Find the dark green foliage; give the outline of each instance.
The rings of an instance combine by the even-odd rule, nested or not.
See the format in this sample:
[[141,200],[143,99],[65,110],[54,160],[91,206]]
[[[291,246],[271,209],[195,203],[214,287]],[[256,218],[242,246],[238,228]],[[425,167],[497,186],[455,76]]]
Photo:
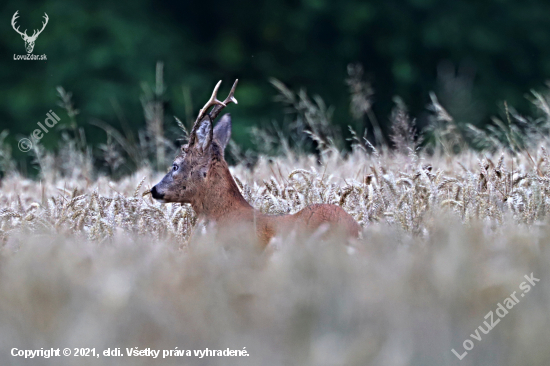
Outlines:
[[[166,116],[180,117],[187,124],[218,79],[224,80],[223,90],[237,77],[241,80],[238,92],[239,107],[233,107],[234,139],[245,149],[251,147],[248,127],[265,125],[275,119],[283,121],[280,107],[272,101],[277,92],[268,82],[270,76],[280,80],[294,90],[304,87],[312,95],[318,94],[335,111],[331,121],[344,133],[350,124],[358,131],[367,126],[373,134],[373,116],[366,114],[357,120],[350,116],[350,86],[345,83],[349,64],[359,62],[364,66],[366,80],[373,89],[372,111],[386,136],[392,132],[389,123],[393,97],[398,94],[407,105],[410,115],[417,118],[419,130],[425,128],[429,121],[425,114],[431,90],[435,91],[440,102],[461,126],[473,125],[481,128],[498,111],[497,102],[504,100],[521,111],[527,108],[524,92],[541,86],[550,73],[550,3],[543,1],[488,0],[484,1],[390,0],[386,1],[366,0],[329,1],[325,0],[191,1],[156,2],[145,0],[114,2],[101,0],[24,2],[8,0],[1,4],[3,36],[0,40],[0,108],[1,130],[10,130],[6,142],[15,147],[18,139],[30,133],[52,108],[61,116],[60,126],[70,127],[72,121],[58,105],[56,87],[60,85],[73,93],[73,100],[80,112],[77,121],[85,130],[89,142],[95,145],[106,142],[104,131],[88,123],[94,118],[123,131],[125,124],[134,131],[145,128],[146,123],[140,99],[143,95],[142,80],[154,86],[156,61],[163,61],[166,84],[162,102]],[[44,11],[49,15],[49,23],[36,42],[34,54],[47,54],[48,61],[13,61],[13,54],[25,54],[24,43],[8,22],[18,9],[20,30],[38,28]],[[46,134],[42,142],[46,147],[57,148],[61,140],[60,132]],[[15,148],[14,157],[30,159]]]

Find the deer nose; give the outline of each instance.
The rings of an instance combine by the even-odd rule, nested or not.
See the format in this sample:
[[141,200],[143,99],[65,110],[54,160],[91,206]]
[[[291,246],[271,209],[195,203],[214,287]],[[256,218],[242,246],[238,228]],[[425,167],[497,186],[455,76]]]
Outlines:
[[152,197],[155,199],[163,199],[164,195],[165,194],[160,194],[157,189],[155,185],[151,190]]

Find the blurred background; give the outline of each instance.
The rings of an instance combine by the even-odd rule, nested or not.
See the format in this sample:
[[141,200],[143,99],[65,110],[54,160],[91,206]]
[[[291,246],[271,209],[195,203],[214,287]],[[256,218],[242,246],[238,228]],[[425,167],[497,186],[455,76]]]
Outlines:
[[[235,78],[241,79],[236,95],[240,105],[227,108],[234,118],[233,139],[242,150],[253,149],[249,129],[254,126],[285,125],[285,109],[274,99],[279,93],[268,80],[275,78],[294,91],[304,88],[310,96],[318,95],[329,106],[330,124],[338,126],[342,136],[349,137],[348,125],[368,130],[374,115],[384,135],[388,133],[391,113],[398,95],[421,130],[427,125],[426,113],[431,91],[435,92],[441,104],[458,121],[482,127],[501,111],[504,101],[521,113],[529,113],[530,105],[525,95],[532,89],[543,89],[550,72],[550,3],[540,0],[521,1],[503,0],[466,1],[404,0],[374,1],[281,0],[184,2],[65,0],[34,1],[6,0],[0,6],[2,17],[0,48],[0,130],[8,131],[3,143],[13,146],[13,155],[24,167],[31,157],[15,148],[19,139],[30,134],[51,108],[62,118],[58,128],[84,128],[87,144],[95,146],[106,140],[105,124],[129,134],[147,125],[147,104],[153,102],[162,107],[161,121],[169,138],[170,127],[177,128],[174,115],[188,125],[207,98],[218,80],[223,80],[220,95],[225,96]],[[17,9],[20,17],[16,20],[21,29],[39,29],[45,12],[50,22],[35,42],[34,55],[47,54],[47,61],[14,61],[14,55],[26,54],[23,40],[11,27],[10,20]],[[350,113],[350,76],[361,79],[371,115]],[[58,85],[72,95],[71,102],[79,115],[70,117],[61,106]],[[47,133],[41,142],[47,149],[58,149],[60,134]]]
[[[550,75],[550,1],[537,0],[349,0],[161,1],[50,0],[44,1],[2,0],[0,11],[0,365],[92,365],[89,359],[60,358],[29,360],[13,357],[7,350],[70,347],[182,349],[248,349],[251,358],[165,359],[162,365],[389,365],[393,366],[490,365],[550,365],[550,264],[550,155],[550,93],[546,82]],[[266,214],[293,213],[312,203],[339,204],[364,226],[363,239],[346,247],[341,238],[326,240],[284,232],[266,252],[254,250],[255,239],[240,229],[219,232],[199,223],[190,205],[160,204],[145,193],[163,176],[186,132],[218,80],[224,80],[219,95],[225,98],[235,78],[240,80],[236,93],[239,104],[225,109],[233,115],[233,139],[224,156],[234,165],[231,170],[246,200]],[[487,317],[532,273],[542,281],[487,335]],[[50,21],[37,39],[33,54],[48,56],[46,61],[14,60],[14,55],[27,55],[24,42],[10,24],[16,10],[21,31],[39,29],[45,12]],[[18,147],[18,140],[28,137],[51,109],[61,121],[25,154]],[[96,365],[154,365],[155,361],[142,357],[102,358]],[[460,364],[451,349],[463,354],[473,333],[483,338]]]

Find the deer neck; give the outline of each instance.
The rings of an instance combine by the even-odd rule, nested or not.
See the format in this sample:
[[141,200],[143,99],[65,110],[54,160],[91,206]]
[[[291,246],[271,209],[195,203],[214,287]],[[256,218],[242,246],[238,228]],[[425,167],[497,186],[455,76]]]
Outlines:
[[209,174],[207,178],[207,183],[201,193],[196,199],[191,202],[193,208],[198,215],[210,220],[219,221],[249,214],[254,211],[253,207],[246,201],[240,192],[231,174],[225,161],[215,161],[209,170]]

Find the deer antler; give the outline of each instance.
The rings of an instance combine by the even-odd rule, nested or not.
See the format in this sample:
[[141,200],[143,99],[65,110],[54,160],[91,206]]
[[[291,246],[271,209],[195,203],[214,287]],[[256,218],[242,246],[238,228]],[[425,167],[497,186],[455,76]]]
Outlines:
[[27,33],[26,35],[26,29],[25,32],[21,32],[19,31],[19,27],[18,25],[16,29],[16,20],[19,16],[18,13],[18,9],[14,14],[12,18],[11,24],[14,30],[22,36],[28,37]]
[[43,31],[47,24],[49,20],[49,18],[45,12],[44,19],[45,17],[45,22],[42,22],[43,25],[41,30],[37,32],[37,30],[34,30],[33,35],[29,38],[34,38],[38,37],[39,34]]
[[224,107],[231,103],[238,104],[238,102],[234,96],[234,94],[236,87],[238,83],[238,79],[236,79],[227,98],[222,102],[222,105],[216,105],[212,110],[210,114],[211,119],[214,120],[219,114]]
[[[234,94],[238,81],[238,79],[236,79],[229,94],[226,99],[222,102],[217,99],[217,93],[222,81],[221,80],[217,83],[209,100],[200,111],[198,116],[193,126],[190,136],[189,145],[193,144],[195,139],[196,131],[199,127],[202,120],[207,116],[208,116],[211,123],[217,117],[221,110],[231,103],[238,104]],[[215,106],[209,114],[208,109],[213,106]]]
[[220,80],[216,85],[210,98],[208,101],[200,111],[198,116],[195,122],[195,125],[204,118],[207,113],[208,109],[212,106],[220,105],[224,107],[226,106],[225,104],[217,99],[217,93],[222,81]]

